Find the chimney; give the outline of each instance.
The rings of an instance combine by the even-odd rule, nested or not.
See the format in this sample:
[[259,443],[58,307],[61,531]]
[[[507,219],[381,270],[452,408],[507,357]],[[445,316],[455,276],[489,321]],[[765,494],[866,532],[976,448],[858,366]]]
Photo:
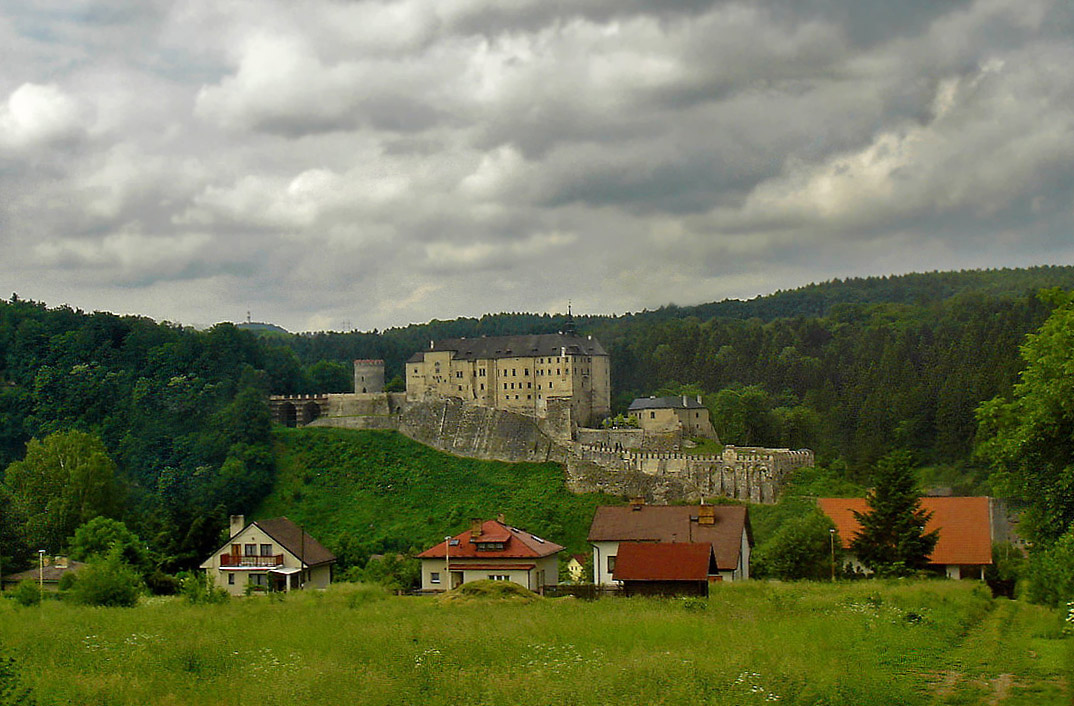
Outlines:
[[245,522],[244,515],[230,515],[230,537],[233,537],[242,531],[245,526]]
[[431,351],[434,347],[434,341],[430,339],[430,343],[429,347]]
[[696,400],[698,404],[702,404],[702,397],[699,393],[696,397]]
[[684,409],[687,405],[687,395],[683,395],[682,398]]
[[710,526],[715,524],[715,506],[711,505],[706,505],[702,504],[699,509],[698,520],[698,525],[708,525]]
[[482,533],[482,520],[479,518],[472,518],[471,521],[471,539],[476,539],[480,537]]
[[505,524],[505,517],[504,513],[499,513],[497,516],[497,521],[502,524]]
[[56,568],[61,569],[68,569],[68,558],[65,556],[56,556],[54,561]]
[[635,496],[630,498],[630,506],[633,511],[640,511],[645,504],[645,498],[641,496]]

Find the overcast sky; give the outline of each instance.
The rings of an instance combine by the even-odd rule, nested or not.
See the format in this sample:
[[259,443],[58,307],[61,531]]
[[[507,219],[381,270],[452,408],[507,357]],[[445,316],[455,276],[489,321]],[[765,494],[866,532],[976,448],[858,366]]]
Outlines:
[[0,294],[191,324],[254,318],[296,331],[390,326],[503,311],[561,312],[572,299],[576,313],[611,313],[752,296],[837,277],[943,269],[1074,263],[1074,5],[1068,0],[820,0],[725,2],[646,0],[422,0],[391,2],[176,0],[20,0],[0,9]]

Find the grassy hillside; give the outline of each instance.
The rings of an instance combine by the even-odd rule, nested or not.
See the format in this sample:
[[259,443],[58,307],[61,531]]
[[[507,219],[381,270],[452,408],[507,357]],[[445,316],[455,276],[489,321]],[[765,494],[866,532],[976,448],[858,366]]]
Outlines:
[[358,542],[366,551],[378,552],[424,548],[466,528],[471,517],[491,518],[503,512],[508,522],[580,552],[587,547],[585,539],[596,506],[619,501],[600,494],[574,495],[565,488],[563,468],[556,464],[515,464],[467,459],[440,453],[393,432],[363,431],[324,428],[278,429],[273,436],[279,474],[274,489],[255,515],[259,517],[287,515],[334,549]]
[[0,649],[11,662],[0,662],[0,695],[16,681],[31,690],[38,704],[513,704],[815,704],[858,706],[865,704],[995,704],[1034,706],[1069,703],[1067,680],[1073,641],[1062,636],[1058,614],[1042,607],[989,598],[982,586],[968,582],[922,582],[827,584],[732,584],[715,586],[710,599],[674,600],[607,598],[593,603],[567,599],[540,599],[531,603],[475,600],[446,604],[431,598],[390,597],[350,585],[337,585],[327,592],[237,599],[221,605],[191,606],[177,599],[156,599],[136,608],[88,608],[51,601],[30,610],[0,600]]

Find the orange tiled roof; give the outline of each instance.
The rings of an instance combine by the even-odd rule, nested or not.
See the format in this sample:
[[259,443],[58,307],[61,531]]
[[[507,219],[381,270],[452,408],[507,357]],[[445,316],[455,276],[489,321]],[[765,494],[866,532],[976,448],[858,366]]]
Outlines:
[[[972,565],[991,564],[991,527],[989,497],[924,497],[922,501],[922,508],[933,514],[926,524],[925,531],[939,530],[939,538],[936,546],[929,558],[931,564],[952,565]],[[865,498],[819,498],[817,502],[821,510],[830,517],[836,526],[842,545],[846,548],[859,531],[860,525],[852,512],[865,513],[868,509]]]
[[[496,520],[489,520],[482,523],[480,535],[475,538],[469,529],[454,536],[450,548],[450,558],[470,558],[491,559],[514,558],[533,558],[549,556],[563,550],[562,546],[540,538],[526,531],[503,524]],[[443,558],[445,554],[445,542],[441,542],[416,556],[420,558]],[[478,551],[478,543],[504,542],[503,549]]]
[[626,542],[619,545],[613,577],[617,580],[624,581],[706,581],[709,575],[716,575],[718,571],[712,545],[708,543],[642,543]]

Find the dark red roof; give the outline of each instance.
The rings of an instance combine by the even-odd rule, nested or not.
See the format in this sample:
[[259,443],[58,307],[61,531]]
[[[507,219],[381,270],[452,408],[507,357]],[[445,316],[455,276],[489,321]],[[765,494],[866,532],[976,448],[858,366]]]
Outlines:
[[708,543],[677,544],[665,543],[640,543],[626,542],[619,545],[613,577],[617,580],[624,581],[705,581],[711,575],[717,574],[718,570],[712,545]]
[[[536,558],[549,556],[563,550],[562,546],[543,539],[523,530],[506,525],[496,520],[489,520],[482,523],[480,534],[475,537],[471,529],[453,536],[450,548],[450,558],[476,558],[480,559],[523,558]],[[441,558],[445,556],[445,542],[441,542],[418,555],[418,558]],[[478,550],[478,544],[503,542],[503,549]]]
[[705,506],[705,510],[713,513],[715,521],[712,525],[699,524],[700,506],[670,506],[644,505],[637,509],[631,506],[598,506],[588,537],[588,541],[653,542],[687,544],[704,542],[712,545],[718,567],[722,570],[734,570],[738,568],[744,530],[752,545],[752,535],[749,526],[747,507],[740,505]]
[[[921,507],[932,514],[924,529],[928,532],[939,529],[939,539],[929,559],[931,564],[954,565],[991,564],[991,527],[990,504],[988,497],[923,497]],[[869,510],[865,498],[818,498],[818,506],[835,523],[842,545],[847,547],[861,528],[853,512],[865,513]]]

